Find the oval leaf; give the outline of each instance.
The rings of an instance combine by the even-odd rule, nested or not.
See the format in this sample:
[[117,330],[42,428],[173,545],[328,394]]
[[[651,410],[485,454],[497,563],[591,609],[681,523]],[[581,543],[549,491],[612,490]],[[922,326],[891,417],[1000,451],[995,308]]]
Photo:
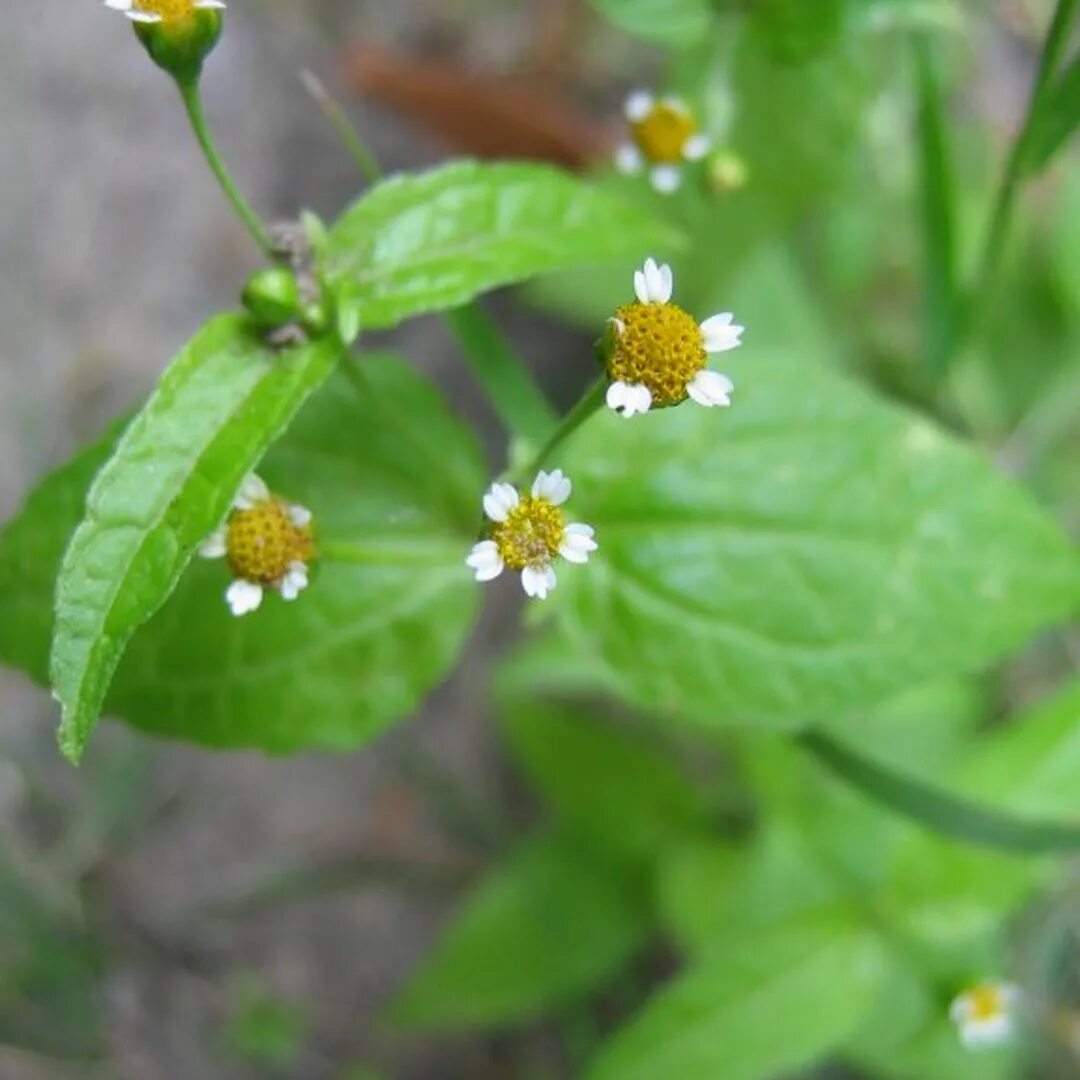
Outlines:
[[324,339],[284,353],[273,353],[254,340],[242,318],[225,315],[209,323],[173,361],[143,410],[134,418],[88,492],[84,519],[65,554],[56,585],[56,615],[50,678],[63,712],[58,740],[65,755],[76,762],[82,754],[114,672],[132,633],[166,600],[195,549],[224,516],[244,476],[285,427],[308,394],[326,378],[341,355],[338,342]]
[[484,164],[461,161],[419,176],[401,175],[381,183],[345,212],[330,230],[320,269],[329,282],[348,291],[357,300],[365,329],[389,327],[419,313],[456,307],[487,290],[564,267],[640,256],[653,246],[668,249],[677,238],[639,209],[626,204],[553,167],[528,164]]
[[575,514],[596,527],[600,550],[586,569],[566,576],[555,597],[562,624],[582,649],[598,651],[637,705],[670,710],[713,724],[746,722],[792,727],[884,700],[919,682],[978,669],[1075,608],[1080,592],[1077,558],[1067,539],[1021,490],[996,473],[983,459],[920,418],[880,401],[826,368],[777,354],[726,362],[739,387],[730,411],[706,410],[690,403],[629,422],[608,413],[593,419],[557,464],[575,478]]
[[699,42],[711,29],[713,16],[709,0],[591,0],[592,5],[612,22],[626,31],[642,38],[673,46],[688,46]]

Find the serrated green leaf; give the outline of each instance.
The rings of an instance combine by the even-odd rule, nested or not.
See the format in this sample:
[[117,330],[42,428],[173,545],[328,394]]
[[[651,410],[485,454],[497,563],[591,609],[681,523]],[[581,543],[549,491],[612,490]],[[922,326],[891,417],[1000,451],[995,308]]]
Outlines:
[[578,709],[552,704],[531,704],[524,700],[505,706],[504,730],[515,758],[566,828],[620,857],[649,858],[657,856],[668,841],[704,829],[705,807],[703,798],[673,761],[642,735],[636,735]]
[[[232,618],[222,598],[229,579],[223,563],[198,560],[188,568],[169,602],[133,637],[107,700],[107,709],[147,731],[217,746],[251,746],[280,753],[304,747],[351,748],[410,710],[449,667],[470,624],[478,592],[461,562],[475,528],[476,496],[483,483],[483,468],[475,442],[423,380],[391,357],[366,357],[363,361],[369,392],[363,400],[340,376],[310,402],[258,470],[275,488],[313,509],[321,543],[342,542],[340,554],[354,561],[315,564],[310,587],[291,606],[271,595],[255,615]],[[78,520],[91,477],[112,446],[108,439],[50,475],[0,536],[0,603],[19,617],[0,625],[0,657],[44,681],[52,619],[51,592],[64,544]]]
[[614,24],[636,36],[670,46],[690,46],[698,43],[712,30],[714,15],[709,0],[590,0],[593,6]]
[[321,272],[331,285],[348,288],[350,298],[358,304],[364,329],[390,327],[418,313],[455,308],[481,293],[547,271],[589,263],[638,258],[652,249],[667,250],[678,237],[644,212],[552,167],[528,164],[483,164],[466,161],[451,164],[421,175],[398,176],[378,184],[333,224],[321,260]]
[[197,546],[224,516],[244,476],[286,426],[310,392],[326,378],[341,355],[341,344],[328,338],[282,353],[272,352],[253,339],[245,319],[225,315],[209,323],[173,361],[142,411],[134,418],[89,490],[84,518],[65,555],[57,581],[54,638],[50,666],[52,685],[63,710],[59,738],[63,753],[74,762],[81,758],[117,665],[132,634],[168,597]]
[[857,927],[844,913],[830,912],[740,934],[739,938],[722,945],[669,984],[610,1043],[586,1074],[586,1080],[684,1080],[688,1077],[722,1077],[726,1080],[757,1080],[810,1065],[852,1031],[866,1013],[883,972],[884,957],[876,940]]
[[872,397],[834,372],[785,355],[737,355],[724,364],[738,383],[732,408],[721,414],[687,404],[628,423],[608,412],[591,420],[557,463],[575,482],[575,514],[596,527],[600,550],[583,573],[566,575],[553,603],[568,636],[622,674],[622,684],[636,705],[679,713],[711,726],[736,723],[790,727],[878,703],[921,681],[976,670],[1075,609],[1080,593],[1077,555],[1051,520],[979,456],[918,417]]
[[495,1025],[519,1021],[576,998],[615,976],[642,944],[649,926],[642,904],[619,876],[591,853],[585,854],[556,837],[543,837],[518,850],[475,890],[444,932],[434,950],[393,1007],[392,1015],[400,1024],[418,1028],[450,1028],[469,1025]]

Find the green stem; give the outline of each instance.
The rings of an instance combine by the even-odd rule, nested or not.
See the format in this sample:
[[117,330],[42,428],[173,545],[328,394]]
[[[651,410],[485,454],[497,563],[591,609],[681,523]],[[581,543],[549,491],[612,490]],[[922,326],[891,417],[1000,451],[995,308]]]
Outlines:
[[273,255],[274,247],[269,234],[258,216],[241,195],[216,148],[205,117],[197,77],[177,79],[177,85],[194,134],[206,160],[237,215],[241,219],[256,242],[268,254]]
[[478,303],[472,303],[444,313],[444,319],[470,367],[502,421],[510,431],[536,445],[546,438],[558,421],[553,409],[526,369],[510,348],[493,321]]
[[798,743],[839,776],[865,795],[898,813],[935,831],[955,839],[1020,855],[1034,855],[1075,851],[1080,845],[1080,824],[1042,820],[1028,820],[965,800],[924,782],[892,771],[864,757],[819,731],[807,731],[796,737]]
[[374,154],[366,146],[348,117],[344,109],[312,72],[305,70],[300,75],[302,84],[338,137],[342,145],[351,156],[361,172],[370,183],[374,183],[382,179],[383,173]]
[[[995,200],[972,290],[967,303],[960,336],[965,338],[977,327],[988,304],[992,302],[1001,268],[1002,257],[1009,234],[1019,190],[1024,178],[1033,138],[1038,128],[1042,110],[1047,100],[1052,79],[1063,50],[1067,46],[1069,28],[1080,0],[1059,0],[1043,46],[1026,116],[1020,132],[1013,143]],[[962,343],[959,339],[954,345],[954,350]]]
[[551,435],[526,467],[518,473],[516,479],[521,483],[531,479],[544,465],[559,446],[585,422],[603,404],[608,384],[607,376],[601,376],[587,390]]

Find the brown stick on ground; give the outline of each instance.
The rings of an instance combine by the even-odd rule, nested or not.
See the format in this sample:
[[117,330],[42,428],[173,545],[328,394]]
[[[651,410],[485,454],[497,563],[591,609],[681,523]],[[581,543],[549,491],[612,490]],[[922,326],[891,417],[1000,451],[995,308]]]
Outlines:
[[476,74],[446,63],[415,59],[367,45],[350,49],[345,58],[346,83],[357,92],[393,108],[451,143],[455,148],[480,157],[517,158],[548,161],[573,169],[581,169],[610,151],[613,133],[554,95],[550,84],[525,79]]

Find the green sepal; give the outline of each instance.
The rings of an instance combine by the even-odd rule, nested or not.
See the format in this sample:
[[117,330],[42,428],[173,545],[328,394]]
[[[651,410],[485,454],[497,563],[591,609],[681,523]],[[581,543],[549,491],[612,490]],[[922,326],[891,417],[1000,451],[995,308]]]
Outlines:
[[193,80],[198,78],[205,58],[217,44],[223,30],[223,19],[219,9],[195,9],[187,17],[150,23],[134,22],[135,32],[153,61],[177,80]]

